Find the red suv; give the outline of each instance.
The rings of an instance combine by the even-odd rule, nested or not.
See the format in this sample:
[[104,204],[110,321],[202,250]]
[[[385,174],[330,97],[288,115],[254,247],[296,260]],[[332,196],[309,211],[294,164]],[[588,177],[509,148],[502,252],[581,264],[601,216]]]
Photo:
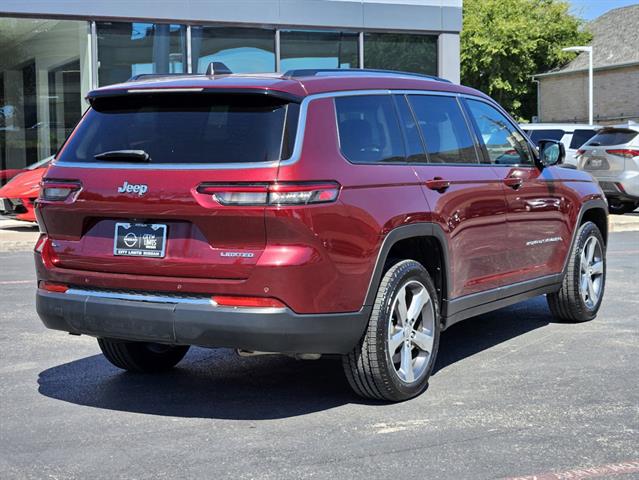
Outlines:
[[594,319],[604,295],[607,206],[600,188],[588,173],[560,167],[564,149],[558,141],[541,141],[538,151],[503,109],[483,93],[432,77],[379,71],[303,71],[276,75],[224,75],[146,76],[89,93],[90,108],[56,157],[43,181],[36,211],[43,233],[34,250],[38,277],[37,310],[46,327],[96,337],[106,358],[117,367],[136,372],[157,372],[175,366],[192,346],[235,348],[246,354],[277,352],[307,358],[339,353],[352,388],[362,396],[390,401],[404,400],[423,392],[433,369],[441,331],[458,321],[545,293],[553,315],[559,320],[576,322]]

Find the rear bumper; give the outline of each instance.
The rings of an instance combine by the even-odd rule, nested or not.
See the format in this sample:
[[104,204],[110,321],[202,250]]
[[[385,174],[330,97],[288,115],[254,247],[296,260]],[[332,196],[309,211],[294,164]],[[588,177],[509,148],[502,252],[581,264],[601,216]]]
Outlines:
[[339,354],[348,353],[360,339],[366,326],[370,312],[370,307],[351,313],[299,315],[286,308],[230,308],[218,307],[211,303],[182,301],[140,301],[78,293],[54,293],[38,289],[36,303],[38,314],[47,328],[92,336],[172,344],[195,345],[209,347],[227,347],[266,352]]
[[639,200],[639,171],[626,171],[617,176],[605,176],[601,175],[596,177],[602,189],[607,197],[632,200],[636,201]]

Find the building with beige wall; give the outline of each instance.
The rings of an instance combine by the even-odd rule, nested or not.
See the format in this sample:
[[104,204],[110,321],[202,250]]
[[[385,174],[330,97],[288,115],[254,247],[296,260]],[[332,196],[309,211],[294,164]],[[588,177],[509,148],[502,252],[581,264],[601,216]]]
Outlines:
[[[639,121],[639,4],[612,10],[593,21],[588,27],[593,34],[594,76],[594,122],[598,124],[622,123],[630,120]],[[538,81],[538,116],[540,122],[567,122],[584,123],[588,121],[588,53],[583,52],[562,69],[536,75],[534,79]]]

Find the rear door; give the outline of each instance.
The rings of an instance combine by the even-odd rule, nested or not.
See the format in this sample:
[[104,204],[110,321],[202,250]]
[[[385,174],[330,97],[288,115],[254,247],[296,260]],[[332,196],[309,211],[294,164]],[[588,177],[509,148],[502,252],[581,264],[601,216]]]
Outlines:
[[508,204],[508,247],[504,253],[509,260],[509,283],[516,283],[558,272],[562,269],[572,238],[569,214],[574,207],[574,195],[563,183],[555,167],[540,170],[535,164],[532,149],[525,137],[507,116],[488,102],[478,99],[463,99],[468,115],[482,142],[483,162],[488,163],[504,185]]
[[[409,132],[417,130],[423,141],[428,155],[426,162],[417,160],[414,167],[422,183],[424,193],[434,221],[442,226],[448,238],[448,256],[450,263],[450,296],[454,298],[498,287],[503,284],[502,276],[507,266],[503,253],[507,246],[506,213],[506,203],[502,185],[494,171],[490,168],[479,164],[475,142],[456,97],[441,95],[416,95],[397,98],[405,130]],[[408,104],[414,115],[418,128],[413,127]]]
[[[65,202],[41,201],[40,211],[61,268],[131,274],[201,278],[240,279],[248,277],[266,243],[264,208],[258,201],[233,197],[233,184],[250,183],[254,185],[256,198],[263,192],[261,185],[275,180],[280,157],[287,154],[282,139],[295,136],[285,134],[287,110],[291,118],[296,115],[297,106],[264,94],[164,93],[131,94],[97,99],[61,152],[46,176],[45,182],[72,180],[82,185],[72,207]],[[235,202],[233,206],[222,205],[222,198]]]

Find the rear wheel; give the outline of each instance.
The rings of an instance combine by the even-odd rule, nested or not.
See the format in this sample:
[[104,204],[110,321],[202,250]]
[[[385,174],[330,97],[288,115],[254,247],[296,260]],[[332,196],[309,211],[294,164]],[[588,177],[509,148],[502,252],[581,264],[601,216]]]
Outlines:
[[133,372],[144,373],[155,373],[165,371],[173,367],[180,362],[189,350],[189,346],[176,346],[153,343],[139,342],[132,342],[120,340],[103,338],[98,338],[98,343],[105,357],[114,365],[119,368]]
[[440,322],[436,290],[426,270],[420,263],[410,260],[396,262],[386,273],[380,284],[369,323],[363,338],[350,354],[343,356],[343,366],[350,385],[357,394],[366,398],[390,401],[402,401],[420,394],[426,389],[435,361],[439,342]]
[[561,289],[557,292],[546,295],[552,315],[559,320],[567,322],[581,322],[593,319],[596,315],[599,309],[603,298],[606,272],[605,257],[605,245],[601,233],[596,225],[591,222],[586,222],[579,228],[567,267]]
[[609,202],[609,212],[612,214],[620,214],[631,213],[639,207],[639,202],[624,202],[617,200],[610,199]]

